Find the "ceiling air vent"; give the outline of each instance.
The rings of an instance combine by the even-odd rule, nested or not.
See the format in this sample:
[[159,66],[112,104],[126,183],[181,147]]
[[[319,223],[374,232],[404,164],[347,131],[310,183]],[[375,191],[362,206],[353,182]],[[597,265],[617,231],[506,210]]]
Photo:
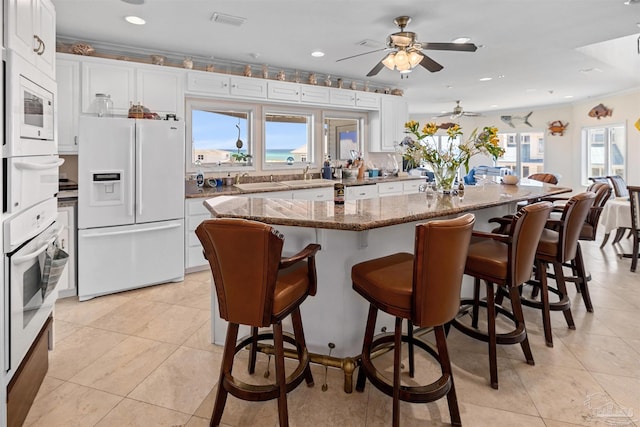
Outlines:
[[231,15],[214,12],[211,17],[211,21],[218,23],[236,26],[240,26],[244,24],[247,19],[245,18]]

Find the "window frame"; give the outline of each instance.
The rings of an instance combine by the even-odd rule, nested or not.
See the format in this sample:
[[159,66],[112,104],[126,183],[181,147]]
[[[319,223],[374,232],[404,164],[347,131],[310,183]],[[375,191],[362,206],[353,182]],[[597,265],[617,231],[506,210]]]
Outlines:
[[[256,136],[254,123],[256,115],[257,105],[248,103],[240,103],[229,101],[214,99],[186,98],[186,115],[185,132],[186,136],[185,153],[185,169],[187,173],[195,173],[199,169],[211,171],[239,172],[237,171],[252,172],[256,170],[255,162],[256,142]],[[252,155],[252,161],[250,165],[236,164],[228,163],[218,165],[210,163],[202,163],[199,167],[193,160],[193,118],[192,114],[193,110],[197,110],[213,112],[227,111],[247,114],[247,134],[245,143],[247,148],[247,153]]]
[[[538,134],[542,135],[542,141],[541,145],[542,149],[538,151],[542,156],[542,168],[540,172],[545,170],[546,158],[546,153],[545,146],[547,141],[545,131],[533,129],[531,130],[509,131],[503,132],[497,132],[506,151],[507,150],[514,147],[515,151],[515,163],[512,169],[510,165],[500,164],[501,159],[498,159],[494,162],[495,166],[508,168],[511,169],[514,174],[522,178],[526,178],[526,176],[520,176],[523,170],[523,158],[522,148],[524,145],[533,146],[534,143],[538,143],[539,139],[534,140],[531,136]],[[537,172],[539,172],[530,170],[527,176]]]
[[[316,115],[316,111],[312,109],[302,109],[298,108],[294,109],[276,105],[265,104],[261,108],[261,123],[262,133],[261,156],[261,164],[262,170],[270,171],[271,170],[278,170],[296,168],[303,168],[308,165],[312,165],[316,164],[316,158],[317,141],[315,127]],[[302,116],[307,117],[307,158],[303,161],[296,161],[289,163],[285,161],[277,162],[266,162],[267,140],[266,142],[267,134],[267,115],[281,115]]]
[[591,171],[590,155],[588,135],[590,131],[601,129],[604,131],[604,142],[603,140],[604,156],[603,173],[596,176],[620,175],[613,171],[611,161],[611,130],[615,128],[622,128],[622,132],[624,136],[624,149],[623,158],[624,162],[622,178],[626,180],[628,173],[628,152],[629,148],[628,133],[628,128],[625,122],[618,122],[605,125],[593,126],[585,126],[581,128],[581,147],[582,151],[581,162],[581,180],[583,185],[589,185],[589,176],[592,176]]

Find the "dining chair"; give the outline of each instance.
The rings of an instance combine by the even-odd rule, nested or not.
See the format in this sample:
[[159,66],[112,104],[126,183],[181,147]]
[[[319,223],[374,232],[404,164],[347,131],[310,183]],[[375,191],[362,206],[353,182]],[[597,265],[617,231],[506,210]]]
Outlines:
[[[321,245],[309,244],[297,254],[287,258],[281,258],[284,241],[283,235],[267,224],[241,219],[216,219],[204,220],[194,231],[204,247],[204,254],[210,266],[217,296],[220,315],[228,324],[213,412],[210,422],[211,427],[220,424],[228,393],[240,399],[251,401],[278,400],[279,426],[288,426],[287,395],[304,380],[310,388],[314,383],[309,364],[309,354],[306,346],[299,307],[307,297],[315,295],[317,286],[315,256]],[[257,345],[260,340],[273,340],[276,374],[275,384],[261,385],[244,383],[232,375],[234,360],[237,353],[249,346],[248,370],[251,375],[255,370]],[[288,377],[285,372],[284,341],[295,346],[298,357],[298,365]],[[292,320],[294,336],[283,332],[282,321],[290,315]],[[250,325],[252,334],[238,340],[239,325]],[[258,327],[273,327],[273,333],[258,333]]]
[[628,186],[627,188],[629,193],[631,216],[631,231],[633,239],[633,248],[631,254],[623,254],[624,257],[627,257],[632,259],[630,270],[631,272],[635,272],[639,255],[640,227],[640,186]]

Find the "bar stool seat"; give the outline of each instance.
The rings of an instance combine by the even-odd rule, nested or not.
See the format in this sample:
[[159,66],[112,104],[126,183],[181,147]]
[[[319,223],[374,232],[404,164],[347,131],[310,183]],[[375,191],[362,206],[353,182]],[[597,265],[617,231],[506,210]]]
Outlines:
[[[470,213],[450,220],[436,220],[416,226],[414,254],[398,253],[353,265],[351,275],[354,289],[370,303],[369,311],[356,386],[356,390],[362,392],[367,378],[378,389],[393,398],[393,426],[399,426],[399,400],[416,403],[430,402],[447,396],[452,425],[461,426],[461,421],[447,347],[444,326],[457,314],[464,262],[475,217]],[[409,375],[413,378],[414,371],[413,346],[417,346],[432,356],[440,364],[442,376],[430,384],[419,386],[401,386],[400,375],[401,345],[403,341],[409,344]],[[391,383],[377,370],[372,361],[372,356],[378,349],[392,345],[394,352],[393,382]],[[383,334],[374,338],[378,309],[395,316],[394,334]],[[425,341],[413,336],[413,325],[425,328],[433,327],[436,338],[437,351]],[[405,318],[408,322],[408,335],[402,335],[402,323]]]
[[[318,244],[311,244],[292,257],[282,258],[283,236],[269,225],[242,219],[210,219],[202,222],[196,229],[196,234],[202,244],[213,275],[221,318],[229,321],[215,402],[210,424],[215,427],[220,424],[228,393],[240,399],[255,401],[278,400],[279,426],[288,426],[287,393],[294,389],[305,380],[308,386],[313,386],[314,382],[309,365],[309,355],[306,345],[299,306],[307,297],[315,295],[317,286],[316,282],[315,255],[320,248]],[[250,375],[255,371],[257,346],[260,340],[273,340],[276,374],[275,384],[260,385],[244,383],[232,375],[233,364],[236,354],[248,346],[250,350],[248,368]],[[296,369],[287,378],[284,365],[284,341],[296,346],[298,361]],[[291,314],[294,335],[283,333],[282,320]],[[239,325],[251,326],[251,335],[238,340]],[[267,332],[258,333],[258,327],[273,327],[273,333]]]

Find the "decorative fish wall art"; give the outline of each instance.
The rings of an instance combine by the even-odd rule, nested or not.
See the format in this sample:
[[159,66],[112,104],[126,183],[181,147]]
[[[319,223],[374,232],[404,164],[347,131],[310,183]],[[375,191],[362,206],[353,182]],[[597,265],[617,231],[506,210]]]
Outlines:
[[515,127],[514,121],[516,123],[520,122],[530,127],[532,127],[531,122],[530,124],[528,120],[532,114],[532,111],[530,112],[524,116],[518,116],[506,115],[500,116],[500,119],[514,129]]
[[564,123],[560,120],[556,120],[548,124],[548,129],[551,135],[558,135],[563,136],[564,132],[568,126],[570,124],[568,123]]
[[588,112],[588,116],[590,117],[594,117],[598,119],[602,117],[608,117],[612,116],[612,112],[613,110],[608,108],[601,103],[594,107]]
[[439,124],[437,127],[440,129],[447,130],[456,125],[456,123],[450,122],[446,122]]
[[634,125],[637,130],[640,131],[640,117],[635,123]]

